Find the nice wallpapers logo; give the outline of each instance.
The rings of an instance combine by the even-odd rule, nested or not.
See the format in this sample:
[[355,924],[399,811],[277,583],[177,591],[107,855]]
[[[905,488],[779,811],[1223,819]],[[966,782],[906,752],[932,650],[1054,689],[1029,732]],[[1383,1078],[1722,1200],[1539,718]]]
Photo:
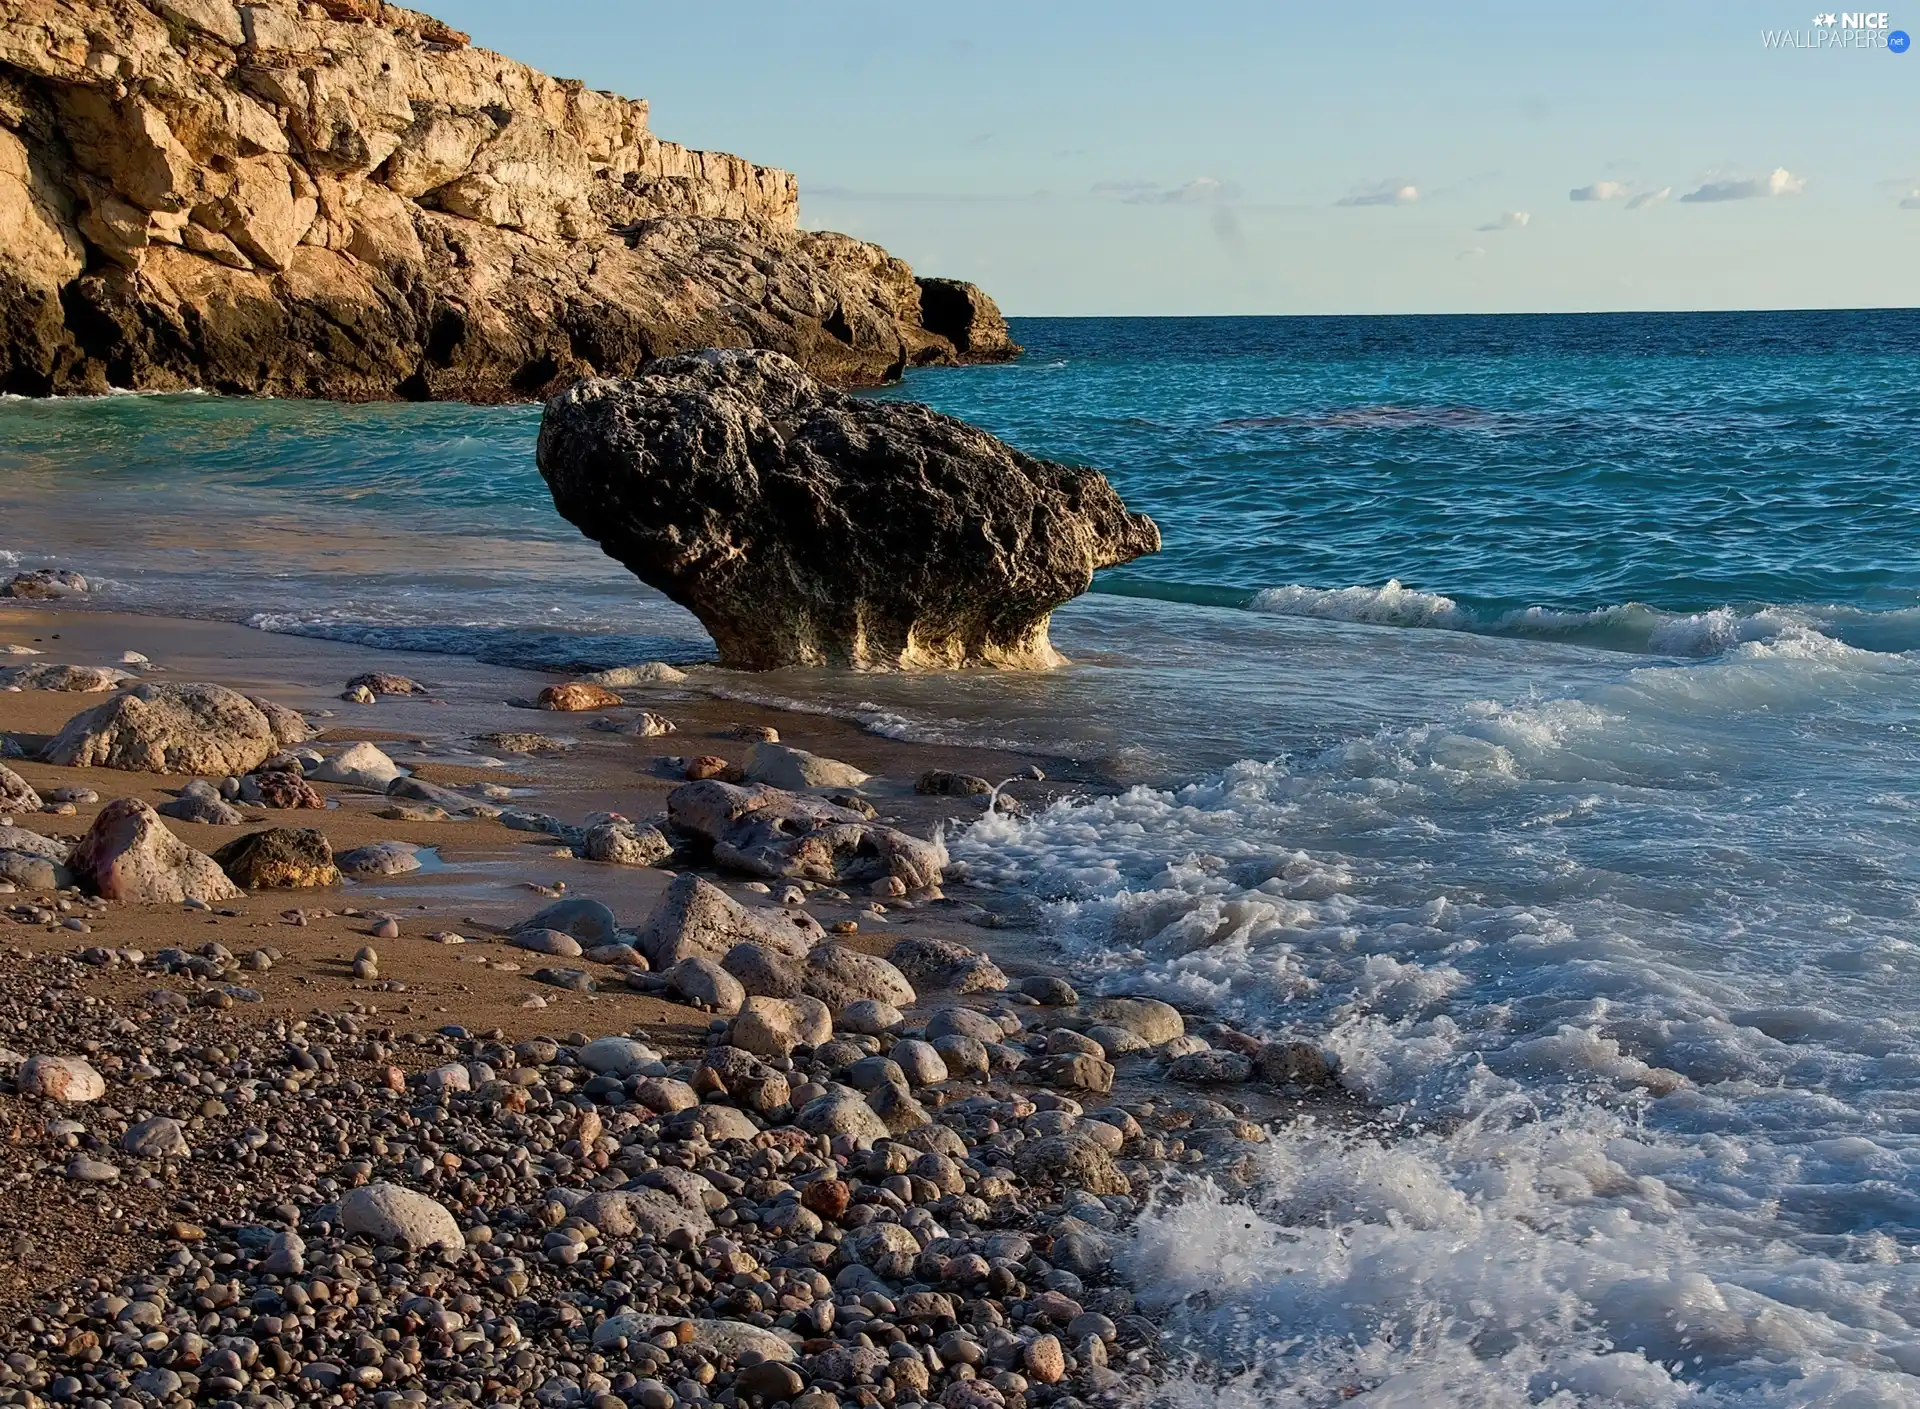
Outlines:
[[1911,38],[1905,30],[1891,28],[1889,12],[1821,12],[1815,14],[1804,29],[1771,29],[1762,31],[1763,48],[1793,50],[1869,51],[1882,50],[1902,55],[1910,48]]

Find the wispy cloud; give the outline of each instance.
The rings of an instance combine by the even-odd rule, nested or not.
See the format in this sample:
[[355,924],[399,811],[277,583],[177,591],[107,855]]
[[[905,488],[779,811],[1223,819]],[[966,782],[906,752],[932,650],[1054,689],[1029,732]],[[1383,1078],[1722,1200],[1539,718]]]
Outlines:
[[1200,176],[1179,185],[1167,185],[1147,180],[1123,180],[1098,182],[1091,188],[1093,194],[1119,200],[1124,203],[1146,205],[1211,205],[1239,199],[1241,192],[1237,185],[1209,176]]
[[1405,205],[1416,203],[1420,198],[1420,191],[1414,184],[1397,180],[1388,180],[1357,187],[1335,202],[1335,206],[1354,207]]
[[1056,199],[1056,193],[1045,189],[1023,192],[888,191],[862,189],[829,184],[801,186],[802,199],[851,204],[1016,204],[1045,203]]
[[1670,198],[1672,191],[1671,186],[1664,186],[1659,188],[1640,192],[1632,196],[1627,202],[1625,208],[1629,211],[1663,203]]
[[1622,198],[1628,195],[1630,188],[1628,184],[1612,180],[1601,180],[1585,186],[1574,188],[1569,191],[1569,199],[1574,202],[1603,202]]
[[1456,255],[1457,260],[1469,260],[1483,258],[1487,255],[1487,250],[1483,247],[1475,246],[1460,250]]
[[1920,209],[1920,187],[1915,187],[1899,201],[1899,209]]
[[1523,229],[1529,224],[1531,217],[1529,212],[1508,210],[1502,212],[1493,220],[1476,227],[1477,232],[1493,232]]
[[1684,203],[1712,203],[1797,195],[1804,189],[1805,181],[1781,167],[1762,177],[1710,180],[1679,198]]

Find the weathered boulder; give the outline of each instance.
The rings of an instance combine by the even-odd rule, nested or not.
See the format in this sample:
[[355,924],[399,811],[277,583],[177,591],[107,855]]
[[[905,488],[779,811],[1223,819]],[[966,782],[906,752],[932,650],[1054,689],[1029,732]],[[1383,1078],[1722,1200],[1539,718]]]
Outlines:
[[1051,610],[1087,590],[1095,571],[1159,550],[1159,533],[1150,518],[1131,513],[1099,472],[1028,457],[975,427],[913,403],[857,399],[820,387],[790,359],[774,352],[719,351],[661,360],[633,381],[587,380],[547,404],[537,459],[560,512],[638,576],[694,612],[712,635],[723,664],[749,669],[828,664],[866,668],[1047,667],[1061,662],[1046,633]]
[[4,765],[0,765],[0,811],[15,812],[34,812],[41,808],[42,800],[36,790],[21,776]]
[[683,959],[668,970],[665,976],[673,991],[687,1001],[722,1016],[731,1016],[739,1011],[747,996],[742,984],[710,957],[694,955]]
[[213,853],[213,859],[236,884],[250,890],[323,887],[337,884],[341,880],[328,839],[319,830],[275,827],[238,837]]
[[130,672],[113,667],[83,666],[67,664],[38,663],[24,666],[0,669],[0,686],[14,686],[24,690],[67,693],[101,693],[115,689],[123,682],[136,677]]
[[376,1183],[353,1189],[340,1199],[338,1207],[340,1225],[347,1234],[364,1236],[377,1244],[417,1250],[436,1248],[451,1252],[465,1248],[465,1239],[452,1213],[429,1196],[388,1183]]
[[717,865],[772,879],[810,880],[830,884],[859,884],[894,875],[909,889],[939,884],[947,858],[944,846],[874,822],[860,813],[818,797],[760,785],[741,786],[716,779],[705,779],[675,788],[668,798],[669,825],[709,853]]
[[187,846],[173,835],[152,808],[137,799],[123,798],[107,803],[70,855],[67,863],[81,887],[107,899],[151,903],[210,902],[240,898],[243,893],[212,858]]
[[878,1000],[898,1007],[912,1005],[916,997],[914,988],[901,971],[886,960],[837,944],[822,944],[808,955],[808,971],[804,983],[805,991],[838,1012],[862,1000]]
[[176,797],[160,805],[156,810],[161,816],[197,824],[231,826],[240,825],[245,819],[242,812],[224,799],[213,785],[203,780],[196,779],[189,782]]
[[394,840],[364,844],[335,856],[334,861],[342,874],[358,878],[377,878],[411,873],[422,868],[417,844]]
[[672,854],[672,846],[660,829],[651,825],[622,820],[599,823],[586,831],[581,844],[582,853],[587,859],[616,865],[643,866],[656,864]]
[[617,707],[624,703],[620,696],[611,690],[590,682],[576,681],[544,687],[539,693],[536,702],[538,709],[559,712],[581,712]]
[[935,989],[946,988],[961,994],[1002,991],[1007,985],[1007,977],[990,958],[954,941],[933,937],[912,937],[898,942],[890,952],[888,959],[915,982]]
[[798,185],[789,173],[658,139],[646,107],[469,47],[466,36],[427,16],[381,1],[63,0],[0,9],[8,92],[0,156],[0,389],[28,394],[200,386],[231,392],[353,399],[455,397],[484,402],[537,395],[580,375],[628,373],[654,356],[703,346],[777,346],[839,383],[876,384],[910,365],[1003,359],[1016,353],[990,300],[968,285],[919,283],[907,266],[869,243],[796,227]]
[[613,942],[619,935],[618,922],[611,909],[601,902],[585,897],[575,897],[557,901],[543,908],[515,927],[516,932],[533,929],[555,930],[569,935],[587,946]]
[[721,959],[722,966],[741,983],[747,994],[783,998],[795,997],[804,992],[807,970],[801,958],[760,943],[750,941],[736,944]]
[[239,780],[239,800],[244,803],[276,810],[322,810],[326,802],[299,772],[288,770],[274,769],[249,774]]
[[844,762],[778,743],[757,742],[747,750],[743,771],[748,781],[790,790],[856,788],[867,781],[870,775]]
[[130,687],[111,700],[72,718],[43,752],[47,761],[61,766],[102,767],[132,771],[223,776],[248,773],[285,746],[303,741],[309,734],[297,714],[275,705],[271,716],[260,702],[219,685],[150,682]]
[[661,1240],[681,1228],[701,1238],[713,1230],[712,1221],[703,1208],[695,1210],[659,1191],[642,1189],[595,1192],[572,1202],[569,1213],[592,1224],[608,1237],[627,1238],[642,1235]]
[[403,772],[386,753],[370,742],[351,743],[306,773],[311,779],[383,793]]
[[[5,198],[0,200],[0,228],[10,235],[20,233],[22,226],[31,227],[38,223],[33,218],[45,212],[35,209],[43,193],[33,189],[17,193],[8,187],[31,185],[39,173],[29,173],[25,150],[11,131],[0,135],[0,188]],[[86,596],[90,589],[84,576],[71,570],[44,568],[17,573],[0,590],[0,597],[28,600],[55,600],[71,596]],[[17,244],[10,247],[17,259],[24,253]],[[79,240],[74,238],[71,253],[79,254]],[[56,253],[54,263],[64,263]],[[29,259],[37,251],[27,250]]]
[[1109,1153],[1099,1144],[1077,1131],[1029,1142],[1019,1149],[1014,1158],[1014,1170],[1030,1181],[1047,1182],[1083,1189],[1095,1195],[1126,1194],[1131,1191],[1130,1180],[1115,1167]]
[[579,1048],[576,1055],[581,1065],[591,1072],[624,1078],[642,1073],[660,1063],[660,1053],[635,1039],[619,1036],[607,1036],[592,1041]]
[[691,873],[683,873],[673,882],[637,936],[636,947],[655,970],[669,969],[686,958],[697,956],[720,961],[737,945],[749,941],[795,958],[805,954],[825,934],[816,920],[802,912],[751,908],[741,905],[711,883]]
[[14,887],[32,892],[48,892],[67,888],[74,884],[72,874],[63,863],[38,853],[0,847],[0,879],[11,883]]
[[803,996],[789,999],[754,996],[748,998],[730,1026],[728,1040],[732,1045],[760,1057],[786,1057],[799,1045],[818,1046],[830,1040],[832,1033],[831,1014],[818,1000]]
[[[796,1348],[776,1332],[737,1321],[697,1319],[690,1322],[693,1330],[692,1345],[707,1354],[733,1360],[751,1351],[767,1362],[789,1362],[797,1359]],[[610,1349],[624,1340],[638,1343],[682,1322],[683,1316],[624,1314],[608,1318],[594,1329],[592,1338],[595,1349]]]
[[99,1072],[83,1057],[43,1056],[31,1057],[21,1068],[16,1078],[16,1088],[20,1094],[70,1103],[84,1103],[99,1099],[105,1094],[105,1082]]

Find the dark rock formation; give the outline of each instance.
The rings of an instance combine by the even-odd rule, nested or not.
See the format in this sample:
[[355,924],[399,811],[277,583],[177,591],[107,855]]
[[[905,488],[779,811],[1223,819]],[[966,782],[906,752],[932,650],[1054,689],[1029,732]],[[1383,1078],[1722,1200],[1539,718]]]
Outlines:
[[380,0],[253,0],[0,0],[0,390],[28,394],[180,388],[347,399],[535,397],[581,375],[630,373],[652,357],[705,346],[777,347],[836,384],[876,384],[908,365],[1006,358],[1017,353],[990,301],[967,285],[917,281],[905,263],[848,236],[798,230],[795,178],[724,153],[692,151],[651,134],[647,105],[546,75],[479,48],[439,20]]
[[637,575],[694,612],[709,630],[725,664],[751,669],[822,663],[867,668],[1045,667],[1061,661],[1046,635],[1051,610],[1088,589],[1095,571],[1159,549],[1159,530],[1146,516],[1131,513],[1099,472],[1028,457],[979,429],[912,403],[857,399],[821,388],[784,355],[760,352],[711,352],[660,361],[635,381],[584,381],[549,403],[539,439],[538,460],[559,511]]

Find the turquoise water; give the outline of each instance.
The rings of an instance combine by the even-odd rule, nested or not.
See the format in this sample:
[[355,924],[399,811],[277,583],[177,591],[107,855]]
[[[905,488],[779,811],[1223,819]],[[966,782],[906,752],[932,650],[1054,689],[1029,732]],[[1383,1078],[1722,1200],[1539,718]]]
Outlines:
[[[1874,313],[1562,318],[1020,321],[1017,365],[916,374],[901,392],[978,421],[1032,452],[1093,462],[1164,527],[1166,552],[1114,572],[1056,616],[1055,638],[1078,665],[1046,676],[739,675],[697,667],[707,688],[847,714],[896,737],[996,741],[1102,761],[1129,789],[974,826],[950,840],[973,879],[1030,895],[1088,983],[1164,995],[1331,1046],[1352,1089],[1406,1122],[1389,1142],[1292,1129],[1259,1149],[1250,1193],[1211,1191],[1148,1216],[1128,1262],[1157,1316],[1236,1375],[1186,1387],[1195,1405],[1912,1405],[1920,1402],[1920,490],[1920,314]],[[557,665],[710,658],[697,624],[611,564],[552,513],[530,459],[537,409],[341,406],[126,397],[0,406],[0,551],[104,578],[102,605],[225,616],[271,629]]]

